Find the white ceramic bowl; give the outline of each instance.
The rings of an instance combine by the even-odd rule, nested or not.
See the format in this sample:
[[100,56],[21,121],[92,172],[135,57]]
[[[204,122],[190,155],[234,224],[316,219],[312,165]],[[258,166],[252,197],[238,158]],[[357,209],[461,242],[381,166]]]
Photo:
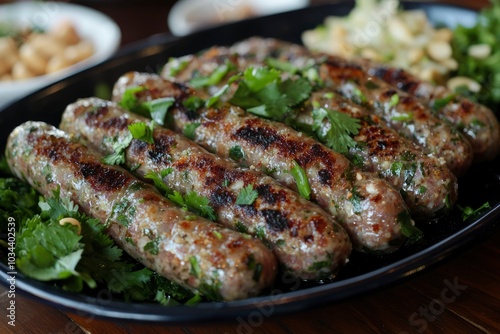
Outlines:
[[28,79],[11,81],[0,81],[0,110],[4,106],[46,85],[101,62],[111,56],[119,47],[121,39],[121,33],[117,24],[104,14],[89,8],[77,5],[49,1],[51,2],[22,2],[10,4],[0,5],[0,22],[4,23],[13,22],[21,26],[36,26],[47,30],[65,20],[72,22],[81,37],[92,42],[95,52],[92,56],[72,66],[57,72]]
[[171,32],[175,35],[182,36],[205,27],[217,25],[253,16],[259,16],[272,14],[302,8],[309,4],[309,0],[179,0],[172,8],[168,16],[168,25]]

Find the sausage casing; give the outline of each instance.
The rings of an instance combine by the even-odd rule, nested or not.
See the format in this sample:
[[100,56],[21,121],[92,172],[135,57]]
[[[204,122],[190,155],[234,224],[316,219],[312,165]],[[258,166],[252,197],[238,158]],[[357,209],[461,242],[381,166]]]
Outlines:
[[172,97],[179,101],[169,111],[172,128],[181,133],[188,124],[198,123],[193,139],[209,150],[227,158],[236,147],[244,157],[239,162],[265,171],[287,187],[297,189],[296,183],[290,172],[296,162],[304,170],[311,188],[311,199],[317,203],[335,217],[348,232],[355,247],[359,250],[382,253],[397,250],[405,238],[401,226],[405,223],[411,224],[408,210],[399,193],[385,181],[372,174],[361,171],[347,160],[344,156],[329,149],[311,138],[295,131],[283,124],[262,119],[247,113],[238,107],[230,106],[213,109],[199,109],[194,112],[181,107],[183,99],[190,96],[189,89],[183,86],[150,74],[128,73],[120,78],[114,88],[114,99],[119,100],[128,88],[140,86],[146,88],[135,95],[141,102],[167,96]]
[[[300,278],[309,280],[332,278],[339,269],[346,263],[351,250],[351,245],[347,233],[323,210],[316,205],[307,201],[291,190],[282,186],[270,177],[249,169],[241,168],[231,160],[221,158],[208,152],[190,140],[168,129],[156,126],[153,133],[154,145],[138,140],[133,140],[126,152],[126,165],[130,168],[141,178],[152,172],[162,176],[163,181],[171,188],[184,195],[192,191],[208,199],[214,210],[220,223],[261,238],[274,252],[284,270]],[[113,153],[113,143],[122,140],[129,135],[128,125],[138,121],[147,122],[145,118],[125,111],[112,102],[93,98],[80,100],[68,106],[62,117],[61,128],[104,154]],[[249,188],[256,192],[256,200],[250,203],[240,205],[236,202],[243,188]],[[163,171],[168,169],[170,173],[162,175]]]
[[259,241],[184,211],[166,199],[151,186],[138,180],[120,167],[104,165],[101,161],[101,157],[73,140],[64,132],[43,122],[26,122],[15,129],[9,136],[6,151],[6,156],[11,170],[20,178],[25,180],[46,197],[59,187],[61,196],[70,198],[82,211],[106,225],[106,230],[119,246],[141,263],[176,283],[216,299],[233,300],[254,296],[273,283],[276,275],[276,261],[274,255]]

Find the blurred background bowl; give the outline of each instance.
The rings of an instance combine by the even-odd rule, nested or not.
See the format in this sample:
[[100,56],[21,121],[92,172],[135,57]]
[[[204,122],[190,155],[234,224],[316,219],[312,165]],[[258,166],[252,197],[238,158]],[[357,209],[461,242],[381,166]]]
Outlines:
[[107,16],[95,10],[82,6],[58,2],[42,2],[22,2],[0,5],[0,24],[5,27],[12,24],[19,28],[34,27],[47,31],[64,21],[72,23],[81,38],[91,42],[94,49],[94,54],[88,58],[69,67],[54,73],[42,75],[27,79],[6,81],[0,81],[0,110],[6,105],[44,86],[97,64],[110,57],[120,47],[121,33],[117,24]]
[[172,8],[168,16],[168,26],[171,32],[175,35],[181,36],[207,27],[214,26],[255,16],[260,16],[293,10],[305,7],[309,4],[309,0],[179,0]]

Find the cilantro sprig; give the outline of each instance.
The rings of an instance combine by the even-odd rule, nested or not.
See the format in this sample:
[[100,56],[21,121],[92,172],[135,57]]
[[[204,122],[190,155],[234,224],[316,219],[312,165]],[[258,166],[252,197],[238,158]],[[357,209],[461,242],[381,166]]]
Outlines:
[[140,102],[140,101],[137,95],[147,90],[147,88],[143,86],[137,86],[126,89],[119,104],[119,106],[127,110],[152,119],[155,122],[160,125],[164,125],[167,113],[169,109],[175,102],[175,98],[168,97],[151,100],[152,101]]
[[249,67],[245,70],[234,95],[228,102],[241,107],[254,114],[277,121],[286,121],[295,112],[292,108],[308,98],[312,90],[312,86],[308,80],[301,77],[294,79],[281,80],[281,72],[275,69],[271,69],[266,67],[258,68]]
[[[333,110],[321,107],[313,109],[312,116],[314,121],[313,128],[312,128],[319,140],[327,146],[340,153],[347,153],[349,148],[357,146],[352,136],[358,134],[358,132],[360,127],[359,120],[351,117],[349,115]],[[326,118],[328,126],[323,125]]]
[[113,153],[105,156],[102,160],[105,163],[109,165],[119,165],[124,164],[126,160],[125,153],[127,149],[131,144],[133,139],[141,140],[147,143],[152,144],[154,143],[153,134],[155,122],[151,121],[149,125],[143,122],[136,122],[128,125],[129,133],[123,138],[114,138]]
[[258,194],[257,190],[253,189],[253,186],[250,184],[245,187],[241,189],[236,200],[236,205],[252,205],[257,198]]
[[185,194],[184,195],[168,186],[164,181],[164,178],[173,172],[173,168],[167,168],[157,173],[150,171],[144,177],[153,181],[155,187],[161,191],[164,196],[185,210],[189,211],[214,221],[217,218],[213,208],[211,207],[209,199],[196,193],[195,191],[191,191]]

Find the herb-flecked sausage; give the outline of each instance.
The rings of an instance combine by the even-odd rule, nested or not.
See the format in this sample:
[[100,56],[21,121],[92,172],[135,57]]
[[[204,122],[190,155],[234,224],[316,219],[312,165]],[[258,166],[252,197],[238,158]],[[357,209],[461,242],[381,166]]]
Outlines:
[[436,86],[429,82],[422,81],[417,77],[405,70],[394,68],[365,59],[357,60],[369,75],[377,77],[402,90],[414,95],[421,100],[431,108],[436,116],[449,122],[460,130],[464,134],[471,144],[474,154],[474,162],[480,162],[494,159],[498,154],[500,150],[500,126],[498,121],[492,110],[482,105],[453,92],[443,86]]
[[[398,132],[384,125],[378,116],[336,94],[326,89],[316,89],[304,103],[296,108],[296,114],[292,116],[294,125],[299,125],[298,129],[317,124],[314,117],[316,111],[320,108],[342,113],[359,120],[359,133],[353,137],[357,145],[349,147],[346,157],[363,170],[376,173],[390,183],[401,193],[413,216],[417,219],[426,219],[438,217],[450,211],[457,198],[458,187],[455,175],[447,168],[445,160],[437,157],[433,154],[426,154],[420,147],[409,140],[400,136]],[[200,55],[183,57],[175,61],[184,63],[183,69],[172,78],[171,73],[174,68],[172,62],[166,65],[163,72],[163,76],[188,82],[196,78],[209,76],[211,72],[228,64],[234,65],[235,71],[243,71],[248,65],[247,58],[237,56],[227,48],[215,47]],[[231,72],[217,84],[204,90],[210,95],[227,82],[235,72]],[[323,134],[327,132],[330,124],[326,118],[321,124]],[[237,82],[232,84],[229,96],[233,95],[238,86]],[[259,66],[254,63],[249,65]]]
[[191,91],[186,87],[150,74],[128,73],[119,79],[113,91],[115,100],[121,100],[125,91],[130,88],[141,87],[136,94],[137,99],[142,102],[149,101],[164,97],[172,97],[178,102],[168,111],[172,128],[178,132],[193,124],[198,124],[193,139],[201,145],[221,156],[235,158],[240,164],[250,166],[263,170],[283,184],[293,189],[297,189],[296,181],[290,172],[296,164],[305,171],[311,190],[311,199],[332,214],[348,232],[355,247],[359,250],[382,253],[396,250],[411,230],[413,223],[407,208],[399,193],[385,181],[370,173],[361,171],[347,160],[344,156],[329,149],[313,139],[295,131],[283,124],[262,119],[245,112],[240,108],[228,105],[220,108],[202,108],[194,111],[183,107],[183,101],[193,96]]
[[333,90],[342,96],[378,115],[388,126],[396,130],[401,135],[412,140],[426,151],[444,159],[452,172],[458,176],[463,175],[471,165],[473,157],[472,147],[458,129],[452,127],[446,122],[434,116],[430,109],[413,96],[375,77],[371,77],[360,65],[346,60],[341,57],[312,53],[302,46],[273,39],[252,38],[236,44],[231,50],[247,57],[250,62],[258,61],[263,62],[270,58],[289,63],[294,66],[300,68],[310,67],[316,70],[323,85]]
[[[187,138],[163,127],[157,126],[153,130],[154,145],[134,138],[126,150],[126,166],[131,169],[142,179],[153,173],[171,189],[185,195],[193,192],[206,199],[214,210],[218,221],[224,225],[258,237],[273,251],[284,270],[299,278],[312,280],[333,278],[337,271],[347,262],[351,249],[351,243],[345,230],[318,206],[302,198],[295,192],[282,186],[273,179],[257,171],[239,167],[236,163],[228,159],[224,159],[208,152]],[[94,98],[80,100],[68,106],[62,117],[61,128],[104,154],[112,154],[116,144],[124,141],[131,134],[127,126],[139,122],[149,122],[139,115],[129,113],[119,107],[114,103]],[[242,202],[238,201],[244,193],[252,198]]]
[[18,177],[27,181],[43,195],[50,196],[55,189],[60,189],[61,196],[68,197],[85,213],[106,225],[106,230],[119,246],[138,261],[174,282],[214,299],[231,300],[241,299],[257,295],[272,284],[275,278],[277,265],[274,255],[259,241],[200,217],[196,217],[171,203],[151,186],[138,180],[122,168],[103,164],[99,155],[73,140],[64,132],[43,122],[26,122],[15,129],[9,136],[6,151],[6,155],[10,168]]

